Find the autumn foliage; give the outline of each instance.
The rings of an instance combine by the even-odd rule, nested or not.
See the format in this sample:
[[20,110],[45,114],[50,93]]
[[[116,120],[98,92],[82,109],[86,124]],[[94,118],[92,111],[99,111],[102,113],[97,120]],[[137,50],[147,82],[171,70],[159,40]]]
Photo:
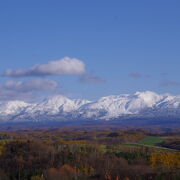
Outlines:
[[[152,180],[156,179],[161,180],[180,180],[180,151],[173,149],[169,149],[162,147],[143,145],[138,144],[139,141],[145,137],[151,135],[149,131],[142,129],[115,129],[117,130],[104,128],[100,130],[94,129],[86,131],[88,130],[80,129],[65,129],[61,130],[57,129],[53,130],[46,129],[44,130],[8,132],[0,134],[2,137],[0,143],[0,180],[147,180]],[[153,135],[163,136],[168,137],[163,130],[163,132],[155,131]],[[176,143],[178,136],[176,132],[169,135],[172,141],[173,137],[176,136]]]

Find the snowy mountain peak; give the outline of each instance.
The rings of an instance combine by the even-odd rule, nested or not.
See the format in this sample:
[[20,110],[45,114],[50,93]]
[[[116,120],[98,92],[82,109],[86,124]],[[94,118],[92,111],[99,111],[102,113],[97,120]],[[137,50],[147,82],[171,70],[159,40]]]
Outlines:
[[76,110],[81,106],[84,104],[88,103],[90,101],[82,100],[76,100],[70,99],[64,96],[60,95],[56,96],[54,96],[44,100],[42,102],[38,103],[32,107],[31,107],[27,109],[27,113],[34,114],[38,112],[38,113],[42,114],[44,113],[49,114],[53,114],[66,113],[71,112]]
[[71,104],[72,102],[72,100],[64,96],[60,95],[56,96],[54,96],[50,98],[44,100],[39,104],[43,105],[43,104],[47,106],[59,106],[67,104]]
[[148,105],[149,104],[151,106],[162,99],[163,97],[163,96],[153,92],[149,91],[144,91],[146,92],[136,92],[135,95],[136,97],[142,100]]
[[7,115],[16,114],[23,110],[25,108],[31,105],[22,101],[9,101],[7,102],[1,102],[0,105],[0,115]]
[[174,96],[167,94],[162,95],[149,91],[143,92],[138,92],[131,94],[114,95],[110,96],[103,97],[96,101],[92,101],[77,99],[71,99],[61,95],[51,97],[42,101],[37,103],[31,104],[22,101],[18,101],[0,102],[0,120],[11,120],[15,121],[26,120],[33,120],[38,121],[51,120],[90,119],[101,119],[108,120],[121,117],[122,116],[159,116],[167,116],[172,115],[180,118],[180,96]]

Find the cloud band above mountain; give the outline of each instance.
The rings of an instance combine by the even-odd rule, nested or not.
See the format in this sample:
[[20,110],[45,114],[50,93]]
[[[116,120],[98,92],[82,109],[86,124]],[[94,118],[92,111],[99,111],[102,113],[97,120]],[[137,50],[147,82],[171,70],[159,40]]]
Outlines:
[[52,80],[42,79],[31,79],[33,80],[21,81],[14,81],[10,80],[3,83],[0,83],[0,100],[22,100],[34,98],[38,95],[38,91],[39,93],[48,92],[52,92],[58,89],[59,85],[58,83]]
[[17,70],[7,69],[3,74],[4,76],[11,77],[17,77],[36,76],[40,76],[59,75],[78,75],[83,74],[86,72],[85,67],[85,63],[78,59],[74,58],[65,57],[59,60],[51,61],[46,64],[39,64],[27,69],[21,69]]

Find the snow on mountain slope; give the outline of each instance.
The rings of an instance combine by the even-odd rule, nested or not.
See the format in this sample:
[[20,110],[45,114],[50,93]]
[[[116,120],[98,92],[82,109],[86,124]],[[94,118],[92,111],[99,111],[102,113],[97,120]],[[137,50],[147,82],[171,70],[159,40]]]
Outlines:
[[152,116],[166,116],[170,114],[175,116],[180,117],[180,96],[173,96],[168,94],[160,95],[156,93],[148,91],[143,92],[137,92],[133,94],[127,94],[112,96],[103,97],[96,101],[92,101],[71,99],[63,96],[55,96],[44,100],[38,103],[30,104],[20,101],[0,102],[0,119],[2,122],[5,118],[6,121],[10,120],[13,121],[26,121],[30,120],[35,121],[61,120],[90,119],[94,120],[101,119],[108,120],[122,116],[129,116],[133,115],[138,116],[145,116],[150,114]]
[[8,102],[1,102],[0,105],[0,116],[11,115],[17,114],[19,113],[23,110],[29,106],[31,105],[22,101],[10,101]]
[[165,97],[160,103],[156,105],[158,108],[175,108],[175,109],[180,107],[180,96],[174,96],[169,95],[165,96]]
[[105,119],[115,118],[122,115],[138,114],[142,109],[152,107],[163,98],[162,96],[152,92],[148,91],[144,92],[138,92],[134,94],[128,95],[128,94],[116,96],[110,96],[104,97],[99,100],[96,102],[85,105],[80,108],[81,111],[84,116],[89,118],[94,117]]
[[41,113],[51,114],[66,113],[71,112],[76,110],[81,106],[84,104],[88,103],[90,101],[82,100],[72,100],[66,97],[59,95],[61,96],[55,96],[51,98],[43,100],[42,102],[38,103],[33,106],[28,107],[26,110],[27,113],[33,114],[37,112]]

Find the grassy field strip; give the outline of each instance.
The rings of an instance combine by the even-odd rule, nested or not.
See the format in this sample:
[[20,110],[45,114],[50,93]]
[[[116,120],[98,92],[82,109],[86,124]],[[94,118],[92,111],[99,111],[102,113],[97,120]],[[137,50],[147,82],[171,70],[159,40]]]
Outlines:
[[146,137],[140,141],[139,140],[139,144],[148,145],[154,145],[154,146],[162,143],[163,141],[164,143],[164,139],[160,137],[152,136],[148,136]]
[[141,147],[139,146],[144,147],[153,148],[159,150],[165,150],[171,152],[179,152],[176,150],[172,149],[158,146],[151,145],[147,145],[136,143],[128,143],[123,145],[128,146]]

